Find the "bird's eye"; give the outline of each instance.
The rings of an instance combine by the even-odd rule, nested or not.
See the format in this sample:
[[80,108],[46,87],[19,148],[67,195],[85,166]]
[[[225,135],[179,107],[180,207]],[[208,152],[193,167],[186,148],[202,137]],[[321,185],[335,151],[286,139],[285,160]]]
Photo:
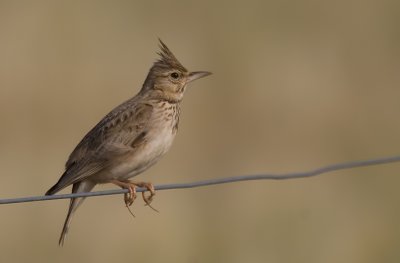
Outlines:
[[171,78],[175,80],[176,80],[180,77],[179,73],[175,72],[174,72],[170,74]]

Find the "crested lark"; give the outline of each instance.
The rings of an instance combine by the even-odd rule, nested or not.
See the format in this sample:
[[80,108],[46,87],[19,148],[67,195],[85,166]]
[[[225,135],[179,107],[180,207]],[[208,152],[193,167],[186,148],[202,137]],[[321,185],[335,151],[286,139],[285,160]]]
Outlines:
[[[125,195],[125,203],[128,208],[136,197],[136,186],[144,187],[151,192],[149,197],[143,196],[144,201],[149,205],[154,194],[154,186],[150,183],[134,183],[128,180],[144,171],[157,162],[169,149],[177,132],[180,112],[180,103],[188,83],[211,74],[203,71],[197,72],[189,72],[176,58],[164,43],[160,39],[160,59],[153,64],[141,89],[137,95],[118,106],[108,114],[92,129],[85,136],[70,155],[66,165],[65,171],[56,184],[47,191],[45,195],[52,195],[72,184],[72,193],[90,192],[96,184],[113,183],[123,188],[129,189],[129,193]],[[72,198],[67,215],[58,244],[63,245],[73,214],[85,198]]]

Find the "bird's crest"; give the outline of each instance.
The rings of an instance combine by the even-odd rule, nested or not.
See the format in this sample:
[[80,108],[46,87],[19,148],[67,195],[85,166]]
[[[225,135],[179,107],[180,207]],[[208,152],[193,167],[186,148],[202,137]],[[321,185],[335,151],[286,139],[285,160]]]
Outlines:
[[160,52],[156,53],[161,57],[154,63],[154,66],[165,68],[172,68],[181,70],[186,72],[187,70],[177,59],[161,39],[159,39],[160,45],[159,43],[160,48]]

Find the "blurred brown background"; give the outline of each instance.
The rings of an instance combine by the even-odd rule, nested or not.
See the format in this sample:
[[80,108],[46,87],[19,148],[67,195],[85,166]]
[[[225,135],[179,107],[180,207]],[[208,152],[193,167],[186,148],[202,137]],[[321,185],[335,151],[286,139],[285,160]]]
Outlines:
[[[0,198],[41,195],[59,178],[68,155],[86,132],[114,107],[138,91],[156,55],[158,36],[164,41],[189,70],[211,70],[215,75],[198,81],[189,87],[184,101],[179,133],[170,153],[157,165],[138,178],[159,184],[190,181],[246,174],[302,171],[333,163],[399,154],[400,114],[400,59],[400,30],[399,1],[352,1],[267,1],[203,1],[194,3],[162,1],[0,1],[0,7]],[[58,248],[57,242],[69,203],[65,200],[0,206],[0,262],[325,262],[400,262],[400,223],[400,164],[391,164],[332,173],[321,177],[298,180],[247,182],[196,189],[159,192],[153,205],[162,212],[154,213],[139,200],[134,204],[135,220],[129,215],[120,196],[89,198],[76,214],[64,248]],[[110,184],[95,189],[111,189]]]

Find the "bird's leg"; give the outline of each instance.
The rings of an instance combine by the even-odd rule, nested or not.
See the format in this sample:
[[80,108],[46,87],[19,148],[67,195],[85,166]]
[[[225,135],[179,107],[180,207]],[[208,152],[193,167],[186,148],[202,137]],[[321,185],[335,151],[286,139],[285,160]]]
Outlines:
[[142,197],[146,205],[153,209],[153,210],[157,212],[159,211],[150,205],[152,201],[155,194],[155,190],[153,184],[145,182],[132,182],[128,180],[124,181],[113,180],[112,183],[124,189],[128,189],[130,193],[125,193],[124,198],[125,203],[128,208],[132,205],[137,196],[136,191],[136,187],[146,188],[150,193],[149,197],[145,195],[145,191],[142,192]]

